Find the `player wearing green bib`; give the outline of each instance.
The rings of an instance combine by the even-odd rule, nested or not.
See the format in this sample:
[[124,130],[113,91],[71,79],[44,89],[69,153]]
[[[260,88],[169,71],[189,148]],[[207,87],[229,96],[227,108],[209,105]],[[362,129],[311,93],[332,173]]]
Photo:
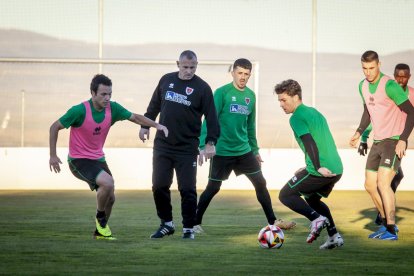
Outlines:
[[[281,190],[279,194],[279,198],[282,203],[292,210],[308,218],[311,222],[310,228],[311,230],[306,242],[311,243],[317,239],[323,229],[327,227],[329,237],[325,243],[320,246],[320,249],[332,249],[336,247],[342,246],[344,242],[337,230],[329,208],[325,203],[321,201],[321,197],[328,197],[337,181],[341,178],[343,171],[342,163],[325,117],[318,111],[314,108],[306,106],[302,102],[302,91],[299,83],[294,80],[289,79],[276,85],[275,90],[282,109],[288,114],[293,114],[290,118],[290,124],[296,139],[300,147],[305,154],[305,159],[306,167],[299,169]],[[302,195],[305,199],[301,198]]]

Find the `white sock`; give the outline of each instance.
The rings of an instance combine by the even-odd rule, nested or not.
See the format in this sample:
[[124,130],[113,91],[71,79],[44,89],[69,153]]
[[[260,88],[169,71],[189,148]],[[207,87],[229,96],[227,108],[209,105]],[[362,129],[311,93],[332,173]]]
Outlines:
[[338,233],[337,233],[332,236],[330,236],[330,239],[333,240],[339,236],[341,235]]
[[168,221],[170,222],[164,222],[164,224],[170,227],[174,227],[174,225],[172,221]]

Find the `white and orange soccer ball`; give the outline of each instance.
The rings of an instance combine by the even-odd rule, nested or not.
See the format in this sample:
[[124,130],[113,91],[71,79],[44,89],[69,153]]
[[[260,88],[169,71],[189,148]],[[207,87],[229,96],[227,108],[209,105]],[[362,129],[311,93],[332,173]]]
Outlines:
[[284,234],[282,230],[282,229],[277,226],[273,225],[267,225],[261,229],[258,235],[258,241],[261,248],[265,248],[269,249],[274,248],[278,249],[281,248],[284,242]]

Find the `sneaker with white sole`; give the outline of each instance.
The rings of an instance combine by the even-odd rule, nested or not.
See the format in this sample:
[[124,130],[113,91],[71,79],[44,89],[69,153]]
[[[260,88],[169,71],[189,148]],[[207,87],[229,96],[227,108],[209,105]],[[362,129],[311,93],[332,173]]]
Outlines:
[[310,227],[311,230],[307,238],[307,243],[311,243],[318,238],[322,230],[328,226],[329,226],[329,219],[321,215],[320,216],[311,222]]
[[205,233],[205,232],[201,225],[196,225],[193,227],[193,231],[198,234],[202,234]]
[[150,236],[151,239],[154,239],[163,238],[164,236],[173,235],[175,231],[174,224],[173,226],[169,226],[163,223],[164,224],[161,224],[159,228],[155,233]]
[[380,235],[377,239],[382,240],[398,240],[398,236],[397,233],[395,234],[390,233],[389,231],[386,231]]
[[[373,239],[377,239],[383,234],[386,232],[387,232],[387,228],[383,225],[379,227],[378,230],[368,236],[368,238]],[[396,225],[394,225],[394,229],[397,234],[399,231],[398,226]]]
[[284,230],[288,230],[292,229],[296,226],[296,222],[292,221],[285,221],[281,219],[277,219],[274,224],[274,225],[279,227],[280,228]]
[[195,237],[194,231],[192,230],[184,230],[183,233],[182,238],[185,239],[189,239],[193,240]]
[[379,227],[378,230],[372,233],[368,236],[368,238],[373,239],[375,239],[382,235],[382,234],[386,232],[386,227],[382,225],[382,226]]
[[342,237],[341,237],[338,233],[333,236],[328,238],[325,243],[320,246],[320,249],[333,249],[337,247],[340,247],[344,245],[344,241]]

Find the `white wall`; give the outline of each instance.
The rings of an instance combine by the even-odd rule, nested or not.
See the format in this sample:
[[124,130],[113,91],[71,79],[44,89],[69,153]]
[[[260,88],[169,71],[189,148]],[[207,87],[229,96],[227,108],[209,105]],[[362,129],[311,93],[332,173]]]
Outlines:
[[[88,189],[88,185],[74,177],[69,170],[66,159],[68,148],[58,148],[58,155],[63,161],[61,174],[50,173],[48,162],[49,158],[49,148],[0,148],[0,189]],[[152,149],[122,148],[107,148],[105,151],[108,164],[115,179],[116,189],[151,189],[152,159]],[[304,155],[299,149],[261,149],[260,153],[264,161],[263,166],[263,172],[268,184],[268,189],[280,189],[293,175],[297,168],[304,167]],[[363,190],[365,161],[366,157],[359,156],[355,149],[341,149],[340,153],[344,166],[344,173],[342,178],[336,185],[335,189],[344,190]],[[414,160],[414,150],[409,150],[403,160],[402,165],[405,176],[398,190],[414,190],[414,170],[412,171]],[[235,177],[233,173],[229,180],[223,183],[222,189],[252,189],[252,186],[245,176]],[[208,163],[198,169],[198,189],[203,189],[207,183]],[[178,188],[174,182],[172,189]]]

